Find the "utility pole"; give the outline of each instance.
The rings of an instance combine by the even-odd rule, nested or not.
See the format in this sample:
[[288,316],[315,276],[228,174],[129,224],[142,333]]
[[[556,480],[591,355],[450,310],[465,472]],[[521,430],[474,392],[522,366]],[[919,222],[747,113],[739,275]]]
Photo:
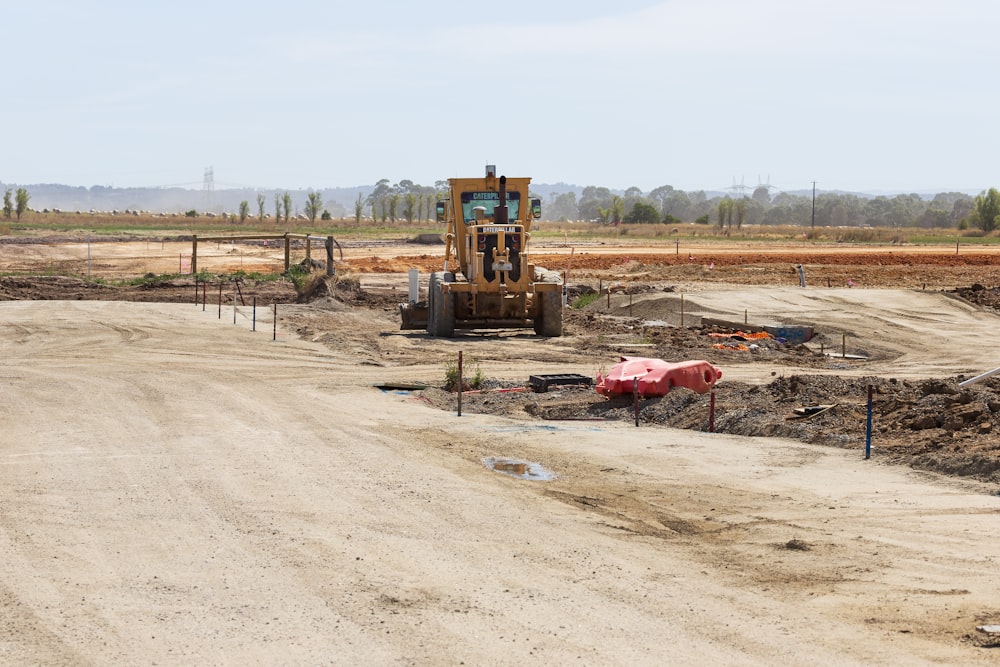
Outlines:
[[812,211],[811,228],[814,229],[815,227],[815,211],[816,189],[816,181],[813,181],[812,200]]

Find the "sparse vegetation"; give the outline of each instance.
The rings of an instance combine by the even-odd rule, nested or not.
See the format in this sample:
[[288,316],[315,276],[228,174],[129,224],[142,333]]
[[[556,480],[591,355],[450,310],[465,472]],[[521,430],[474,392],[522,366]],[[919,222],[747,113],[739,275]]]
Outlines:
[[[463,365],[463,373],[471,367],[475,367],[471,379],[466,376],[461,379],[461,386],[463,390],[478,389],[482,388],[485,379],[485,375],[478,363],[471,359],[466,359]],[[445,371],[445,390],[452,392],[457,392],[460,385],[459,371],[457,362],[453,362],[448,364]]]
[[1000,192],[995,187],[988,190],[975,198],[970,216],[971,222],[985,232],[990,232],[1000,227]]
[[579,296],[570,303],[570,307],[576,309],[582,309],[600,298],[601,294],[595,291],[595,292]]

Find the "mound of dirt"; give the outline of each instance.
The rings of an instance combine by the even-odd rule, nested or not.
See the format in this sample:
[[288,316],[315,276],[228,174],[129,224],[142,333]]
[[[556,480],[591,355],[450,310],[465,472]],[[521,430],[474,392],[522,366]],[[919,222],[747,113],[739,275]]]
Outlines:
[[[783,437],[821,445],[863,450],[865,445],[868,385],[873,386],[873,456],[888,461],[905,463],[917,468],[1000,483],[1000,444],[995,436],[1000,428],[1000,378],[965,388],[957,387],[962,378],[936,379],[917,382],[878,377],[846,378],[824,375],[794,375],[777,378],[765,386],[723,381],[716,388],[715,432],[747,436]],[[607,420],[634,422],[636,418],[631,395],[606,400],[589,387],[568,387],[541,394],[529,390],[511,391],[488,390],[463,394],[463,412],[522,416],[540,420]],[[679,387],[662,398],[639,399],[639,427],[654,426],[709,431],[710,398]],[[455,410],[456,396],[437,387],[423,392],[423,399],[442,410]]]
[[971,303],[984,308],[988,308],[992,310],[1000,310],[1000,287],[987,288],[981,284],[977,283],[967,287],[955,289],[952,293]]

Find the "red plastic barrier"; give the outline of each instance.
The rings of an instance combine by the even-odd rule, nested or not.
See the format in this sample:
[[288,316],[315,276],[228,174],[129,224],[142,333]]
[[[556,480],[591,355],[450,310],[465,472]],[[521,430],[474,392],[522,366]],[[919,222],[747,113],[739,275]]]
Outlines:
[[638,394],[644,397],[665,396],[673,387],[684,387],[701,394],[708,393],[722,376],[722,370],[705,361],[696,360],[672,363],[659,359],[632,357],[622,357],[621,362],[613,367],[605,378],[598,374],[596,391],[605,397],[632,393],[634,381],[638,377]]

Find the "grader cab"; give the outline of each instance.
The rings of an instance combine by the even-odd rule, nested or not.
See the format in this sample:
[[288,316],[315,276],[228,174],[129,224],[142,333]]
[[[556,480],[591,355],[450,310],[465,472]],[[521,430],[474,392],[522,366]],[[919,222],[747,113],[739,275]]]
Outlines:
[[489,164],[484,178],[454,178],[449,180],[449,196],[437,204],[437,220],[447,224],[443,270],[431,274],[426,302],[401,304],[402,327],[406,329],[425,328],[432,337],[452,337],[456,329],[532,327],[538,335],[553,337],[562,335],[562,286],[559,274],[529,263],[528,250],[531,222],[541,216],[540,200],[530,198],[529,190],[530,178],[497,177],[495,167]]

